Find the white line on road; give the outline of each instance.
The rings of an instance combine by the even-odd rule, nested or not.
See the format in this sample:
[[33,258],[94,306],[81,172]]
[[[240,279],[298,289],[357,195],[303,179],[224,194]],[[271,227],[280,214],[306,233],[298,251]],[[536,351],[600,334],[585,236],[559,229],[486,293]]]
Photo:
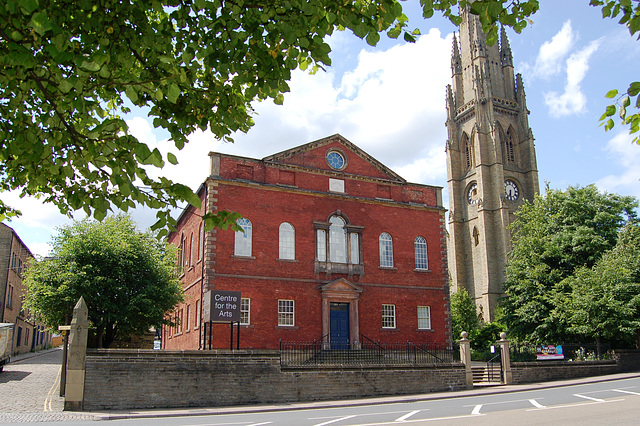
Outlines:
[[402,422],[406,420],[410,417],[420,412],[422,410],[415,410],[404,415],[395,420],[397,422]]
[[48,392],[47,397],[45,398],[43,411],[45,412],[49,412],[53,411],[52,408],[52,402],[57,386],[60,381],[60,379],[62,367],[61,366],[56,377],[53,384]]
[[534,399],[529,399],[529,401],[534,407],[543,409],[547,407],[539,403]]
[[351,416],[347,416],[340,418],[339,418],[322,423],[314,425],[315,426],[322,426],[337,422],[350,419],[354,417],[356,417],[356,415],[349,415]]
[[612,389],[613,391],[627,394],[636,395],[640,395],[640,393],[636,392],[628,391],[620,389]]
[[573,396],[574,396],[597,402],[605,402],[605,400],[597,398],[587,396],[579,394],[573,394]]
[[477,415],[481,414],[480,411],[482,407],[482,404],[478,405],[476,405],[473,410],[471,414],[473,415]]
[[[602,400],[601,402],[597,401],[587,402],[574,403],[559,405],[548,406],[544,409],[548,410],[551,409],[566,408],[582,406],[593,405],[597,404],[624,401],[624,399],[616,399],[614,400]],[[538,408],[534,408],[532,409],[528,409],[525,411],[534,411],[541,410]]]
[[255,423],[248,425],[246,426],[260,426],[274,423],[270,421],[267,422]]

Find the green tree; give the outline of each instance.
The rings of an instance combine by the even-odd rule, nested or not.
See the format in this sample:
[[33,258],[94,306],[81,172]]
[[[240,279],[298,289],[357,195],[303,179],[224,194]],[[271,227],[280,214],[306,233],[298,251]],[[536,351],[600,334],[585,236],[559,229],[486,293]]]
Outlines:
[[180,283],[175,248],[171,245],[159,241],[150,234],[138,231],[134,222],[128,216],[121,215],[107,218],[102,222],[86,220],[62,227],[53,239],[52,257],[32,264],[27,267],[25,281],[27,288],[26,305],[49,326],[54,327],[69,323],[74,306],[80,297],[84,297],[88,307],[89,319],[97,334],[98,347],[108,347],[118,335],[140,334],[148,331],[150,327],[169,323],[164,315],[182,300],[182,291]]
[[511,226],[512,238],[512,247],[507,264],[507,278],[504,285],[506,297],[503,301],[504,321],[511,335],[523,341],[537,342],[560,341],[567,337],[567,318],[562,309],[557,309],[565,300],[565,295],[571,291],[565,279],[573,275],[578,267],[592,268],[603,254],[615,246],[620,229],[629,221],[635,219],[638,201],[633,197],[598,192],[595,186],[569,187],[565,192],[548,188],[545,195],[536,197],[532,203],[525,203],[516,213],[516,218]]
[[468,338],[473,341],[479,327],[479,323],[475,304],[465,288],[459,288],[456,292],[451,295],[450,302],[453,341],[455,341],[461,338],[462,331],[466,331],[468,334]]
[[628,224],[621,232],[617,245],[611,250],[603,255],[593,268],[580,267],[574,275],[566,279],[566,284],[571,290],[566,296],[566,302],[557,307],[564,310],[568,319],[569,330],[583,337],[595,339],[598,346],[598,355],[602,354],[600,347],[603,340],[632,341],[640,348],[640,227],[636,224]]

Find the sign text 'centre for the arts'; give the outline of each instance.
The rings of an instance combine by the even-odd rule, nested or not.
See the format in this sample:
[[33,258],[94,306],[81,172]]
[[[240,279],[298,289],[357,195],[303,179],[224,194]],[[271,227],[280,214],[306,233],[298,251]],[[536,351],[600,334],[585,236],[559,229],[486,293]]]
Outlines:
[[241,316],[240,314],[241,292],[231,291],[212,290],[205,293],[203,304],[203,319],[207,322],[236,322],[240,321]]

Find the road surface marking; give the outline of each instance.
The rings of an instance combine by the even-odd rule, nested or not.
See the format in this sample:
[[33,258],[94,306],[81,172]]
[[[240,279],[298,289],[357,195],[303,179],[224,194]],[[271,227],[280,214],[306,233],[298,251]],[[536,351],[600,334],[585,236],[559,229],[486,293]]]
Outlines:
[[613,391],[627,394],[636,395],[640,395],[640,393],[636,392],[629,391],[618,389],[612,389]]
[[587,396],[579,394],[573,394],[573,396],[574,396],[597,402],[605,402],[605,400],[597,398]]
[[356,417],[356,415],[349,415],[351,416],[347,416],[339,418],[322,423],[314,425],[315,426],[322,426],[337,422],[350,419],[354,417]]
[[395,420],[397,422],[402,422],[409,418],[410,417],[420,412],[422,410],[416,410],[411,412],[406,414],[407,415],[402,416]]
[[247,425],[248,426],[258,426],[270,424],[274,423],[270,421],[269,421],[267,422],[255,423]]
[[[581,406],[593,405],[597,404],[624,401],[624,399],[617,399],[613,400],[602,400],[601,402],[597,401],[588,402],[572,403],[560,405],[556,405],[548,406],[545,409],[545,410],[561,408],[567,408]],[[530,409],[525,410],[527,411],[536,411],[541,410],[538,408],[534,408]]]
[[62,368],[61,366],[56,377],[53,384],[48,392],[47,397],[45,398],[43,411],[45,412],[49,412],[53,411],[52,408],[52,403],[55,392],[55,391],[60,380],[61,372]]
[[534,407],[543,409],[547,407],[539,403],[534,399],[529,399],[529,401]]
[[482,407],[482,404],[478,405],[476,405],[473,410],[471,414],[473,415],[477,415],[481,414],[480,411]]

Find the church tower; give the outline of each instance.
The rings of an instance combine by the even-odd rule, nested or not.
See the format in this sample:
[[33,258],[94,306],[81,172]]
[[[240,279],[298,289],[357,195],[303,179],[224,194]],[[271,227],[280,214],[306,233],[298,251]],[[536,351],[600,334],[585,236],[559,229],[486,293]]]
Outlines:
[[475,301],[480,319],[488,322],[494,320],[494,311],[502,294],[502,285],[505,279],[506,256],[510,248],[510,234],[507,227],[512,221],[514,211],[526,200],[531,200],[539,191],[538,175],[533,135],[528,123],[528,109],[521,75],[514,76],[512,52],[504,28],[501,32],[499,44],[488,46],[478,18],[463,10],[458,41],[454,34],[452,60],[452,85],[447,86],[446,96],[448,139],[446,147],[449,198],[450,202],[449,221],[449,269],[453,292],[463,286]]

